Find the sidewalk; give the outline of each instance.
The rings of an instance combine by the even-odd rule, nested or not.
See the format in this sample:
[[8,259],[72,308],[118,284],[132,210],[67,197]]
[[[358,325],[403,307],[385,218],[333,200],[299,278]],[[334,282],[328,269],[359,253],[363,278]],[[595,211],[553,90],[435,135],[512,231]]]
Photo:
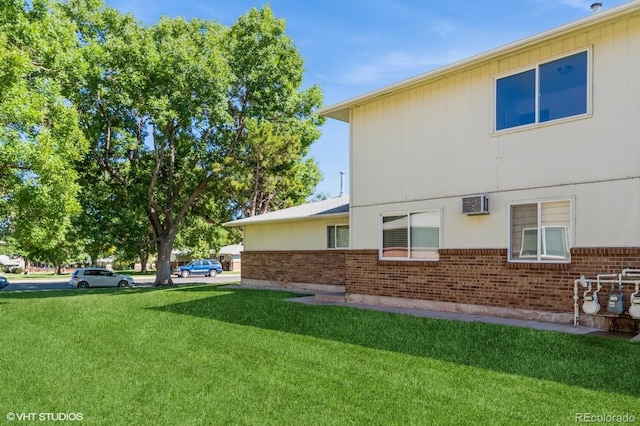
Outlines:
[[[634,337],[633,334],[610,331],[582,326],[574,327],[570,325],[496,317],[439,311],[403,308],[387,306],[357,304],[339,301],[328,301],[318,300],[315,294],[309,295],[309,291],[300,291],[288,289],[272,288],[265,288],[265,290],[285,291],[285,292],[305,294],[306,296],[292,298],[287,300],[292,302],[313,305],[323,305],[344,306],[359,309],[371,310],[438,319],[471,322],[482,322],[492,324],[530,328],[540,330],[582,335],[593,335],[608,338],[617,338],[628,340],[640,341],[640,335]],[[229,285],[228,288],[249,289],[256,289],[239,285]]]

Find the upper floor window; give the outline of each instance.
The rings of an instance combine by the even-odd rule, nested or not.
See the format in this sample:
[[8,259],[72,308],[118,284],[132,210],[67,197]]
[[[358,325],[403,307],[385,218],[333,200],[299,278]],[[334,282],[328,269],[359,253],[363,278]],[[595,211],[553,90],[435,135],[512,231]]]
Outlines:
[[588,52],[584,51],[576,54],[538,65],[536,68],[505,77],[496,80],[496,118],[495,127],[497,131],[525,125],[539,123],[586,114],[588,110]]
[[327,248],[349,248],[349,225],[331,225],[327,227]]
[[381,242],[380,259],[406,259],[437,260],[439,256],[438,251],[440,243],[440,210],[429,211],[385,216],[381,217]]
[[509,260],[514,261],[530,261],[547,262],[554,261],[565,262],[570,261],[570,239],[572,226],[571,221],[571,204],[569,200],[549,201],[510,205],[510,253]]

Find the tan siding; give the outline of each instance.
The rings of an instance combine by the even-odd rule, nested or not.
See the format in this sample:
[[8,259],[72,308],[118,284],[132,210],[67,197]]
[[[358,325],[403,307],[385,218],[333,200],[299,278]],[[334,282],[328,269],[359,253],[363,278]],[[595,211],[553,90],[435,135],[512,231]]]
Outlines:
[[489,194],[490,214],[485,216],[467,216],[460,213],[461,198],[457,197],[441,198],[376,206],[352,207],[351,218],[351,247],[355,249],[377,249],[379,245],[379,218],[381,213],[419,211],[439,208],[443,209],[443,248],[507,248],[509,240],[509,205],[513,203],[525,203],[538,200],[575,199],[573,206],[573,247],[623,246],[640,246],[640,228],[637,213],[640,209],[640,179],[635,179],[579,185],[569,185],[565,187],[541,188],[521,191],[499,192]]
[[276,250],[323,250],[327,248],[327,226],[332,225],[348,224],[348,216],[327,218],[315,220],[311,220],[288,222],[276,222],[261,224],[246,225],[244,228],[244,251]]
[[[630,219],[627,208],[637,208],[639,194],[638,181],[625,179],[640,177],[640,101],[640,16],[604,25],[586,32],[563,36],[550,42],[464,70],[414,88],[368,102],[354,109],[352,120],[352,150],[351,203],[354,211],[352,244],[354,248],[376,248],[378,244],[377,220],[382,210],[405,206],[444,208],[444,247],[506,247],[508,243],[508,204],[522,200],[576,197],[575,243],[612,246],[640,244],[640,233],[637,219]],[[494,82],[496,77],[515,72],[581,49],[590,49],[592,89],[590,102],[591,116],[493,134]],[[483,218],[469,218],[459,214],[460,197],[479,193],[490,193],[492,214]],[[602,199],[625,207],[619,209],[606,208]]]

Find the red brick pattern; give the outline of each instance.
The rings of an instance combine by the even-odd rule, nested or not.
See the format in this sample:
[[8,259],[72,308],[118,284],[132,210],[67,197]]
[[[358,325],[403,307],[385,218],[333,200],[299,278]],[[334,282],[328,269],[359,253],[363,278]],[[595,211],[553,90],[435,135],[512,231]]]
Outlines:
[[[640,248],[575,248],[571,250],[571,264],[507,263],[507,249],[439,249],[439,261],[379,261],[377,250],[266,251],[244,251],[242,258],[242,278],[279,282],[285,284],[293,282],[338,285],[344,285],[348,294],[394,297],[557,313],[574,313],[574,281],[582,275],[594,280],[598,274],[617,274],[624,268],[640,268]],[[640,321],[635,321],[625,314],[619,316],[605,311],[610,287],[606,284],[599,294],[601,309],[598,315],[606,318],[608,327],[612,329],[640,331]],[[630,295],[635,289],[627,285],[624,290],[627,308]],[[585,289],[579,288],[580,299]]]
[[[572,313],[574,308],[574,281],[582,275],[595,280],[596,275],[606,273],[612,274],[620,273],[623,268],[640,268],[640,248],[580,248],[571,250],[571,264],[536,264],[508,263],[506,249],[439,249],[440,259],[436,262],[383,261],[378,259],[378,250],[353,250],[347,252],[346,281],[346,293],[417,299],[547,312]],[[599,294],[601,309],[599,316],[611,316],[610,329],[639,330],[640,321],[634,321],[626,314],[618,316],[607,312],[606,307],[610,286],[606,284]],[[628,286],[624,290],[627,303],[634,288]],[[580,288],[579,293],[580,298],[585,289]]]
[[345,250],[311,250],[307,251],[242,251],[242,278],[277,282],[283,285],[290,283],[305,283],[335,285],[345,286]]

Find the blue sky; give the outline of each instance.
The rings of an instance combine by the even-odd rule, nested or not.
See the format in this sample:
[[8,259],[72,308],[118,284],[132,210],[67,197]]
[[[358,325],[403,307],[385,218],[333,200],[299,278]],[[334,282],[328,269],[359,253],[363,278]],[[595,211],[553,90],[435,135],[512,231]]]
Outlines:
[[[123,12],[131,13],[145,24],[153,24],[162,16],[209,19],[230,25],[249,9],[269,4],[276,17],[286,19],[286,32],[294,41],[305,61],[305,86],[316,84],[323,88],[325,105],[330,105],[438,68],[468,57],[567,23],[591,14],[591,0],[444,0],[438,1],[410,0],[184,0],[105,0],[106,4]],[[329,196],[338,196],[340,191],[340,171],[346,172],[344,189],[348,194],[348,124],[328,119],[322,129],[324,135],[312,146],[311,154],[318,162],[325,177],[316,190]],[[602,10],[606,10],[627,2],[623,0],[604,0]]]

